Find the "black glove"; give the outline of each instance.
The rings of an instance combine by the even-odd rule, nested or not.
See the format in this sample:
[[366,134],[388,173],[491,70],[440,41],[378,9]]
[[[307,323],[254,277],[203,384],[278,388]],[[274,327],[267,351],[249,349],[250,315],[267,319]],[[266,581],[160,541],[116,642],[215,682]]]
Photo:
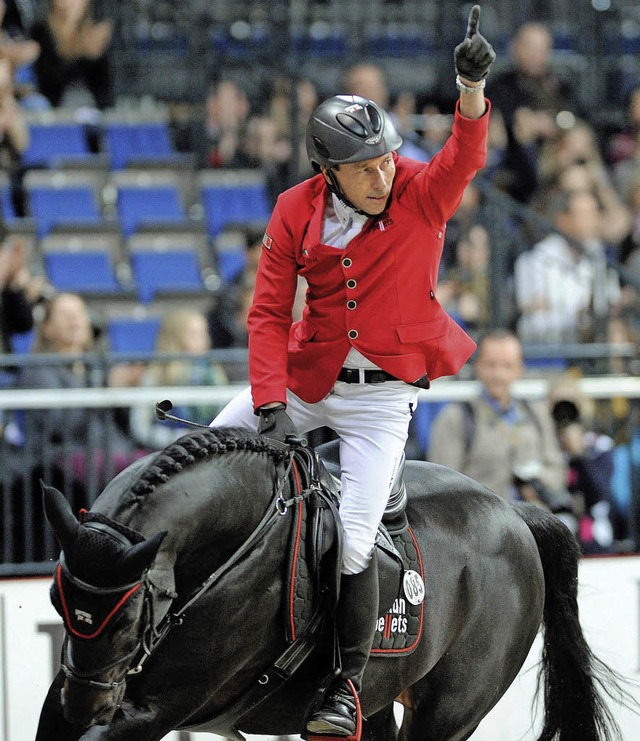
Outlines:
[[490,43],[478,32],[480,9],[480,5],[474,5],[470,11],[466,39],[456,47],[454,53],[455,70],[460,77],[472,82],[478,82],[486,77],[496,55]]
[[258,434],[264,434],[279,441],[286,442],[288,437],[292,436],[297,438],[298,434],[294,424],[286,411],[286,407],[283,403],[278,406],[258,409],[259,420],[258,429]]

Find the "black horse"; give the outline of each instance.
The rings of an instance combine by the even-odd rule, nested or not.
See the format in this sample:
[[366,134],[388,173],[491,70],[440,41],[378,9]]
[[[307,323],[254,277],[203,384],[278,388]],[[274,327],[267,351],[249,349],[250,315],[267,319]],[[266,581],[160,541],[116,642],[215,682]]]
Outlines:
[[[111,481],[92,508],[77,519],[56,489],[45,487],[45,508],[62,548],[51,594],[67,630],[61,670],[49,689],[41,714],[36,741],[155,741],[174,729],[206,730],[240,740],[245,733],[282,735],[298,733],[321,682],[332,670],[333,633],[314,612],[307,619],[301,636],[292,636],[289,611],[291,544],[305,535],[299,516],[308,492],[289,447],[240,429],[205,429],[188,434],[159,453],[136,462]],[[578,545],[558,518],[534,506],[514,507],[471,480],[442,466],[410,461],[405,471],[410,529],[423,565],[426,596],[421,607],[419,639],[412,650],[372,654],[363,680],[363,740],[450,741],[468,739],[514,680],[541,625],[544,631],[541,673],[546,711],[539,741],[597,741],[620,735],[605,698],[620,698],[615,677],[590,651],[579,624],[577,602]],[[404,726],[398,731],[392,711],[394,698],[405,705]]]

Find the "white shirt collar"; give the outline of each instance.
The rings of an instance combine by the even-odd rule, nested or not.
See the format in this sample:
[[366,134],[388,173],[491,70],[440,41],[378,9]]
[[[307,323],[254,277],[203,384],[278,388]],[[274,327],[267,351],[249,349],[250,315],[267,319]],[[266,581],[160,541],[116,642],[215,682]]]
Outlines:
[[363,225],[369,217],[364,214],[359,213],[355,210],[346,204],[332,192],[332,200],[335,213],[337,217],[344,229],[348,229],[353,224],[358,224]]

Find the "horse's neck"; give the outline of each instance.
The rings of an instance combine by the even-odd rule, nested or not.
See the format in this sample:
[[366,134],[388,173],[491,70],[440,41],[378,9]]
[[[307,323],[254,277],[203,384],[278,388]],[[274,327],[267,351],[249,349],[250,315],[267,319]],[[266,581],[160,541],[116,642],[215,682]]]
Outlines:
[[217,461],[218,465],[203,466],[191,472],[189,480],[176,477],[173,486],[170,480],[158,492],[158,503],[146,513],[145,527],[149,526],[149,515],[158,529],[169,529],[166,546],[176,554],[176,565],[189,564],[189,570],[193,571],[193,561],[211,564],[223,562],[247,540],[273,502],[276,477],[273,466],[257,458],[250,466],[235,456],[230,455]]

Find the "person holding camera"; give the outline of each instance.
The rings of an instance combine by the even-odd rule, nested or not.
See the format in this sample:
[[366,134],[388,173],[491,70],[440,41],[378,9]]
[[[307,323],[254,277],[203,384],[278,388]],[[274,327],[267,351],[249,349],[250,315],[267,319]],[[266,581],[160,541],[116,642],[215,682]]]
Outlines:
[[428,459],[461,472],[486,486],[503,498],[510,500],[528,500],[552,510],[565,506],[566,466],[549,411],[544,402],[533,403],[513,397],[513,384],[521,377],[523,370],[523,356],[521,343],[515,335],[507,330],[498,329],[487,332],[480,340],[474,363],[475,373],[481,385],[480,395],[468,402],[448,404],[435,419],[432,430]]

